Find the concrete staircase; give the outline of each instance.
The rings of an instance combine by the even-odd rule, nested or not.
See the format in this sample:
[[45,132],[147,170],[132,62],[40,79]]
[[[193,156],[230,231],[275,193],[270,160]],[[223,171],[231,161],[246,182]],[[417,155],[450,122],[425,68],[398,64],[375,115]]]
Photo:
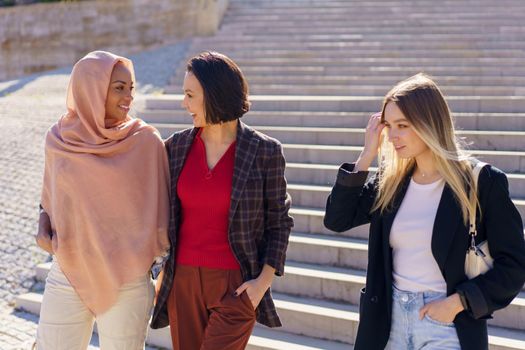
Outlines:
[[[525,2],[518,0],[443,0],[438,2],[422,0],[323,0],[231,0],[220,31],[213,37],[195,39],[189,51],[191,56],[207,49],[223,52],[235,60],[247,76],[251,92],[252,110],[242,120],[282,142],[287,162],[286,174],[293,203],[291,212],[296,222],[290,240],[284,277],[276,279],[273,286],[275,302],[284,325],[280,330],[257,327],[249,343],[248,349],[351,349],[357,329],[359,289],[364,285],[367,256],[367,225],[337,235],[323,227],[324,205],[340,162],[356,160],[363,144],[364,128],[370,114],[380,109],[383,95],[398,81],[421,71],[431,74],[442,87],[451,106],[458,127],[475,155],[507,172],[511,195],[523,218],[525,213],[525,28],[522,19],[525,14]],[[180,107],[184,63],[165,90],[168,94],[148,99],[140,117],[157,127],[164,137],[190,126],[191,119]],[[525,289],[510,306],[496,313],[489,327],[490,350],[525,349]],[[37,313],[42,295],[32,294],[19,297],[18,306]],[[169,347],[169,334],[164,330],[150,333],[149,344]],[[48,265],[37,267],[37,278],[44,279]]]

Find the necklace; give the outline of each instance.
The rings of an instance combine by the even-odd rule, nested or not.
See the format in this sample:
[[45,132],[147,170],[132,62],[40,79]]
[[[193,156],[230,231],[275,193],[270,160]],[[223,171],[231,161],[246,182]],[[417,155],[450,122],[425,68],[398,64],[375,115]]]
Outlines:
[[432,173],[428,173],[421,171],[418,167],[414,172],[413,177],[420,177],[421,181],[424,183],[426,183],[442,177],[438,171],[436,171]]

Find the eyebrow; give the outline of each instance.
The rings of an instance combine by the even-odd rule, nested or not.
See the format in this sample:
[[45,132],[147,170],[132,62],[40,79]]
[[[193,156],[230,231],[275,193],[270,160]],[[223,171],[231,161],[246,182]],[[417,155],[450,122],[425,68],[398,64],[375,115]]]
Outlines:
[[193,92],[193,90],[189,89],[185,89],[184,92]]
[[[407,121],[407,119],[405,118],[399,118],[395,120],[391,123],[395,123]],[[385,122],[390,123],[386,120],[385,118]]]
[[[125,85],[127,85],[127,83],[121,80],[116,80],[112,82],[112,84],[117,83],[121,83]],[[133,83],[130,84],[133,85]]]

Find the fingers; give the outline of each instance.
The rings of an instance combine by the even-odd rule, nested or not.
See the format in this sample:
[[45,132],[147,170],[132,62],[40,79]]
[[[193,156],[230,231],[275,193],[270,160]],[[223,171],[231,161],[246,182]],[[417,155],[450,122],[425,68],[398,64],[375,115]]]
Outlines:
[[381,118],[381,113],[379,112],[374,114],[369,118],[369,119],[367,127],[376,127],[379,122],[380,124]]
[[244,292],[248,287],[248,285],[246,281],[245,283],[244,283],[240,286],[238,287],[234,293],[234,296],[238,296]]
[[428,312],[429,308],[429,305],[431,304],[427,304],[423,306],[419,311],[419,319],[422,320],[427,312]]
[[370,118],[368,122],[367,129],[378,133],[384,128],[384,124],[381,121],[381,113],[379,112],[374,114],[370,117]]

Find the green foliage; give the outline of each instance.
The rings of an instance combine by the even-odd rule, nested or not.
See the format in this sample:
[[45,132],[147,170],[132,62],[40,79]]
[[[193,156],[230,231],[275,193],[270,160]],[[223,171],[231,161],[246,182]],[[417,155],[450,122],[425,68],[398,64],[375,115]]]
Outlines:
[[17,0],[0,0],[0,7],[14,6],[17,5],[25,5],[33,3],[42,3],[61,2],[72,2],[83,1],[81,0]]
[[13,6],[15,5],[15,0],[0,0],[0,7]]

